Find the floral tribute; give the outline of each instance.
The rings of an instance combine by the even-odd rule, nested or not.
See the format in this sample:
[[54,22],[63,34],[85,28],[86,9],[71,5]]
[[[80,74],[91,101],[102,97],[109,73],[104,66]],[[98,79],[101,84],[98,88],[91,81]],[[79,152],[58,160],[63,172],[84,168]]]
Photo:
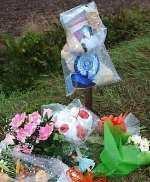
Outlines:
[[[132,135],[132,133],[127,132],[128,128],[126,126],[126,131],[122,129],[122,123],[124,127],[125,121],[125,117],[123,120],[121,119],[119,123],[115,124],[113,122],[112,116],[110,117],[103,117],[104,125],[104,147],[99,157],[100,163],[95,166],[94,171],[95,176],[102,176],[100,175],[109,176],[124,176],[129,174],[141,166],[148,165],[150,165],[150,143],[149,139],[143,138],[139,135]],[[123,117],[118,116],[117,118],[121,118]],[[134,125],[131,127],[135,127]]]
[[[79,100],[75,100],[67,106],[60,104],[50,104],[42,107],[40,112],[36,111],[30,114],[24,113],[17,113],[11,120],[9,124],[9,129],[6,134],[5,139],[0,142],[0,181],[5,182],[12,181],[16,182],[23,181],[49,182],[47,181],[62,182],[107,182],[107,177],[122,176],[128,175],[140,167],[146,165],[150,165],[150,141],[140,136],[140,128],[138,119],[132,113],[115,116],[114,115],[104,116],[100,118],[81,104]],[[61,14],[60,19],[67,34],[67,41],[61,53],[63,67],[66,86],[66,94],[70,95],[78,88],[88,88],[97,85],[105,85],[121,80],[111,62],[107,51],[104,45],[106,34],[106,29],[99,16],[95,3],[92,2],[86,5],[79,6]],[[89,141],[90,137],[97,138]]]
[[[19,113],[14,116],[11,120],[9,124],[10,130],[9,128],[9,133],[6,134],[6,138],[3,142],[8,145],[13,145],[15,146],[13,150],[17,152],[22,152],[27,154],[36,153],[37,148],[39,149],[43,147],[48,147],[48,143],[50,146],[59,144],[54,141],[59,140],[72,143],[72,144],[76,144],[80,145],[87,138],[94,128],[96,123],[99,121],[98,117],[81,105],[80,100],[75,100],[76,104],[79,104],[79,106],[69,105],[68,107],[63,106],[62,109],[56,111],[49,108],[44,108],[44,109],[41,115],[39,112],[34,112],[30,114],[23,113]],[[54,151],[54,146],[53,149]]]
[[[100,119],[93,113],[84,107],[79,100],[75,100],[67,106],[55,104],[51,104],[43,107],[41,114],[37,111],[30,114],[22,113],[16,114],[11,120],[9,124],[10,128],[6,135],[4,140],[0,142],[0,149],[1,155],[0,159],[1,177],[6,179],[10,176],[16,180],[31,179],[43,180],[43,182],[48,182],[49,178],[54,180],[52,181],[63,182],[107,182],[106,177],[119,176],[124,176],[129,174],[141,166],[146,165],[150,165],[150,142],[148,139],[144,138],[139,135],[140,131],[139,122],[135,116],[131,113],[117,116],[110,115],[101,117]],[[104,146],[100,153],[99,158],[95,159],[95,153],[91,153],[95,146],[97,152],[102,147],[102,143],[97,146],[92,142],[92,148],[88,143],[88,139],[97,133],[100,138],[99,133],[104,135]],[[51,158],[46,158],[42,155],[49,155]],[[88,153],[89,148],[90,147],[91,154]],[[18,159],[17,161],[13,161],[13,158]],[[56,172],[55,168],[60,169]],[[41,154],[40,157],[35,154]],[[94,156],[94,160],[90,157]],[[94,134],[91,133],[95,130]]]
[[[9,123],[10,129],[10,133],[6,134],[7,138],[8,144],[15,144],[15,146],[14,150],[18,152],[19,151],[29,154],[31,153],[34,147],[34,144],[38,143],[41,141],[46,141],[51,135],[53,131],[54,125],[50,120],[51,115],[49,114],[50,110],[48,110],[43,113],[43,116],[40,115],[39,112],[34,112],[28,115],[26,113],[16,114],[11,120],[10,125]],[[11,141],[14,140],[14,143]]]

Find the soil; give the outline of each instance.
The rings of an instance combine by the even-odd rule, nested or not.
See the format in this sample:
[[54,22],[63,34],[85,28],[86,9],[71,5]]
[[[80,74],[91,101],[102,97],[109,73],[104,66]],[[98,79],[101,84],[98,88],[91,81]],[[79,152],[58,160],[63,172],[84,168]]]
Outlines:
[[[60,21],[59,20],[59,14],[64,11],[74,7],[80,4],[91,2],[88,0],[37,0],[0,0],[0,32],[7,32],[15,34],[19,34],[23,31],[23,27],[26,25],[31,26],[32,24],[34,27],[36,23],[40,24],[42,28],[44,24],[51,23]],[[150,6],[149,0],[99,0],[95,0],[96,3],[98,7],[101,16],[102,15],[106,15],[109,13],[114,12],[118,9],[120,8],[136,6],[140,6],[144,8],[148,6]]]

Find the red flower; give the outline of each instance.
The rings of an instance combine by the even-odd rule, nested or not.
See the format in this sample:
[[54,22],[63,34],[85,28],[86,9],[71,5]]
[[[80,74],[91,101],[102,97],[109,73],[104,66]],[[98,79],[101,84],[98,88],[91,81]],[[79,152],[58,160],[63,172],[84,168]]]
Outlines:
[[80,125],[77,125],[76,129],[77,127],[77,137],[81,139],[84,139],[85,138],[87,134],[87,130]]
[[104,116],[102,117],[99,122],[98,125],[100,129],[103,127],[104,122],[109,121],[111,121],[113,125],[117,125],[120,126],[121,129],[125,131],[127,130],[127,128],[124,121],[125,117],[125,115],[121,114],[117,117],[112,116],[114,115]]
[[89,115],[87,111],[83,110],[80,110],[78,114],[81,118],[86,119],[88,119]]
[[91,172],[88,172],[85,174],[82,173],[78,168],[73,167],[69,168],[66,172],[67,176],[69,176],[72,182],[107,182],[107,181],[106,177],[102,177],[96,180],[93,180],[94,176],[95,175]]
[[63,124],[59,129],[59,133],[64,134],[62,133],[66,133],[69,129],[69,125],[67,124]]

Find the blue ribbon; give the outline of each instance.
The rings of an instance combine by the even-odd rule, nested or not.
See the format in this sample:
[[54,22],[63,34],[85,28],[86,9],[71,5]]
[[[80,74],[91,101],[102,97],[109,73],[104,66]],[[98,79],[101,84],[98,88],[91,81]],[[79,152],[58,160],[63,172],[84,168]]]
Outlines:
[[96,85],[95,84],[93,81],[93,80],[99,69],[100,65],[100,63],[97,55],[93,53],[85,53],[78,56],[77,57],[74,63],[74,67],[75,73],[72,74],[71,77],[74,87],[79,87],[84,88],[92,86]]

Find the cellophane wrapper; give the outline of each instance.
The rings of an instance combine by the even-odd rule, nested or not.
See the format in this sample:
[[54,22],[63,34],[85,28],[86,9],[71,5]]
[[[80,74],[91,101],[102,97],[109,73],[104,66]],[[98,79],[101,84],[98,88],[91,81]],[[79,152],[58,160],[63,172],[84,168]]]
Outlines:
[[29,154],[24,154],[20,152],[16,153],[17,152],[12,152],[12,157],[16,160],[20,159],[18,160],[22,161],[25,167],[28,172],[23,175],[20,175],[18,176],[14,179],[10,178],[9,181],[14,182],[51,182],[55,182],[59,179],[61,174],[69,167],[60,160],[56,158],[52,158],[45,156],[40,156]]
[[81,5],[60,14],[60,21],[66,33],[66,43],[63,48],[61,52],[61,60],[63,69],[66,88],[66,95],[71,95],[76,89],[81,88],[86,88],[94,86],[100,86],[109,84],[121,80],[114,66],[111,61],[110,57],[104,43],[106,37],[107,31],[106,27],[103,24],[100,18],[95,2],[92,2],[86,5]]
[[55,104],[43,105],[42,108],[42,112],[44,109],[48,109],[48,108],[52,110],[52,120],[54,123],[55,128],[57,128],[60,133],[64,135],[65,139],[73,144],[77,144],[78,145],[83,144],[88,137],[97,126],[98,125],[99,117],[95,114],[86,108],[82,105],[79,99],[75,99],[67,106],[59,104]]

